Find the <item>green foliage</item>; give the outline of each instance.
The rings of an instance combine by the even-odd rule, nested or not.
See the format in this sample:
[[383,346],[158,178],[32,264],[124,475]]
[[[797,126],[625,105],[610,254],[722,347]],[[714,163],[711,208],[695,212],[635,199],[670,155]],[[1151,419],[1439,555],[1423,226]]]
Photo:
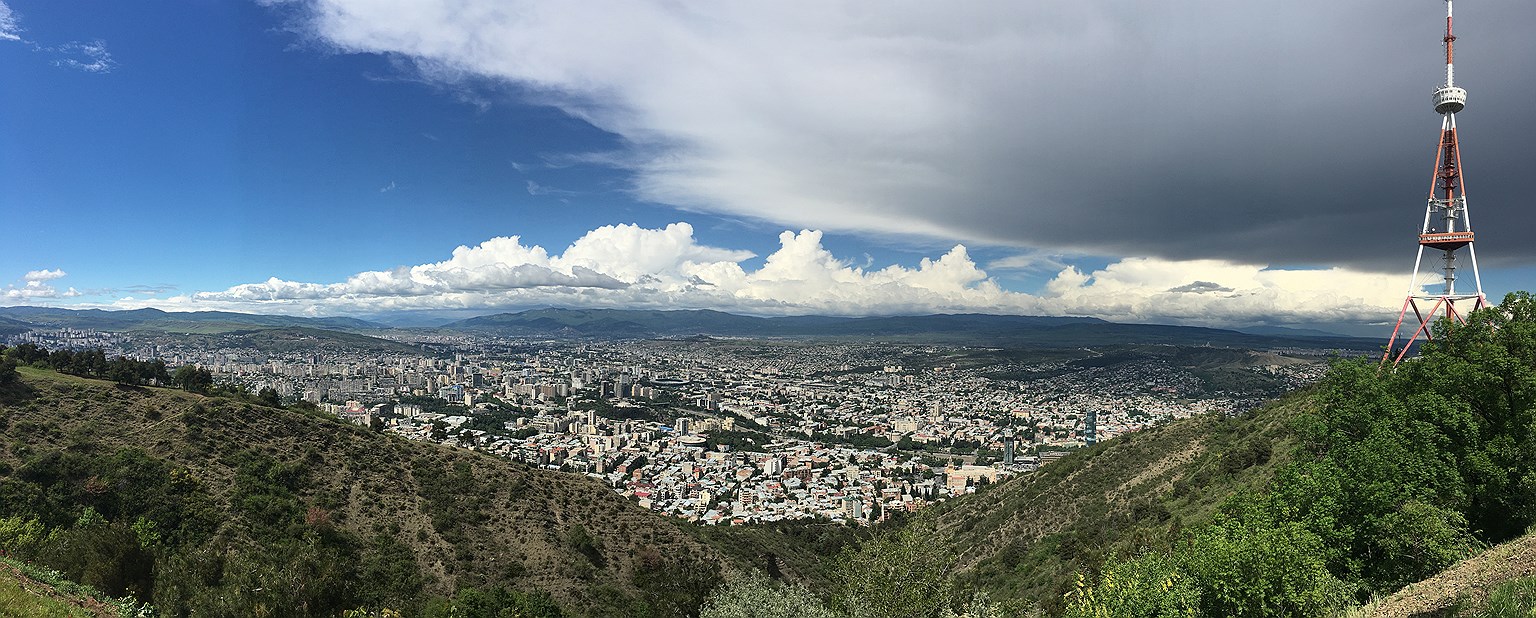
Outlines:
[[[99,517],[81,517],[77,525],[55,535],[38,553],[39,560],[63,573],[65,577],[93,587],[113,596],[130,596],[147,599],[152,591],[154,558],[151,548],[141,547],[137,534],[128,526],[121,523],[109,523]],[[95,515],[94,511],[87,509],[86,515]]]
[[674,558],[664,558],[654,550],[646,549],[641,552],[636,569],[632,576],[632,583],[640,592],[637,614],[656,617],[691,617],[696,615],[711,593],[722,584],[718,565],[699,561],[684,557]]
[[23,343],[4,351],[5,356],[14,360],[20,364],[25,365],[31,365],[45,363],[48,357],[48,351],[32,343]]
[[469,415],[469,420],[460,427],[466,430],[479,430],[498,435],[505,435],[511,433],[506,428],[506,424],[520,417],[529,415],[517,409],[505,407],[481,412],[474,412]]
[[1347,586],[1328,571],[1325,558],[1329,553],[1317,536],[1296,522],[1276,522],[1269,518],[1260,504],[1236,506],[1237,513],[1220,515],[1213,524],[1196,532],[1188,543],[1178,551],[1179,561],[1199,592],[1203,615],[1239,618],[1273,616],[1323,616],[1349,599]]
[[359,600],[363,606],[379,608],[412,609],[416,605],[425,580],[419,569],[415,553],[410,546],[391,535],[378,534],[369,543],[368,550],[360,558],[357,571],[358,579],[368,584],[359,590]]
[[412,461],[411,473],[417,480],[420,493],[426,500],[426,509],[435,530],[450,542],[461,542],[467,538],[467,532],[482,520],[482,514],[487,505],[484,493],[480,491],[469,461],[456,461],[449,470],[440,463],[424,459]]
[[271,407],[280,407],[282,404],[281,397],[277,391],[270,387],[264,387],[258,393],[256,397],[258,403]]
[[1003,618],[1004,614],[999,605],[992,603],[985,593],[978,592],[973,594],[970,600],[958,611],[946,607],[941,614],[942,618]]
[[596,566],[604,566],[605,561],[600,540],[589,533],[585,526],[578,523],[568,528],[564,535],[565,543],[570,547],[585,557]]
[[[1423,345],[1420,355],[1392,370],[1367,359],[1337,361],[1318,389],[1317,408],[1294,423],[1302,443],[1294,461],[1280,468],[1263,492],[1235,496],[1213,522],[1193,530],[1168,557],[1179,575],[1189,578],[1197,590],[1203,616],[1322,615],[1345,604],[1351,594],[1357,599],[1384,594],[1434,574],[1482,548],[1520,534],[1536,520],[1536,299],[1525,293],[1510,294],[1499,307],[1472,313],[1465,325],[1437,323],[1434,340]],[[1095,609],[1086,599],[1104,597],[1108,579],[1081,591],[1073,611]],[[1266,455],[1268,445],[1232,452],[1240,467]],[[1106,577],[1131,566],[1114,562],[1105,568]]]
[[1193,580],[1183,572],[1175,559],[1164,553],[1148,552],[1127,561],[1113,561],[1100,575],[1096,583],[1092,585],[1079,573],[1075,590],[1069,595],[1070,601],[1064,616],[1068,618],[1193,618],[1200,606],[1200,591]]
[[32,556],[45,543],[49,541],[49,531],[37,518],[25,519],[18,517],[0,518],[0,554],[13,555]]
[[892,446],[894,443],[886,437],[858,432],[845,435],[818,433],[813,434],[810,439],[813,441],[825,444],[842,444],[861,449],[879,449]]
[[[60,595],[77,599],[93,599],[105,605],[122,618],[146,618],[158,615],[156,607],[129,597],[112,597],[88,585],[70,580],[61,572],[31,563],[0,556],[0,565],[4,565],[30,579],[47,585]],[[54,598],[44,599],[32,592],[10,587],[13,582],[0,572],[0,609],[16,612],[23,616],[31,616],[22,610],[62,608],[67,609],[58,613],[40,613],[41,616],[59,616],[92,615],[81,612],[69,614],[68,609],[79,609],[75,606],[56,603]]]
[[1338,362],[1323,384],[1320,412],[1303,419],[1300,429],[1319,471],[1334,476],[1332,495],[1318,496],[1319,486],[1300,490],[1280,485],[1279,493],[1305,495],[1319,506],[1295,509],[1289,514],[1325,538],[1348,549],[1331,567],[1342,576],[1358,579],[1366,592],[1386,592],[1433,574],[1480,547],[1514,537],[1536,520],[1536,355],[1536,303],[1527,293],[1512,294],[1497,308],[1473,313],[1465,326],[1437,324],[1435,341],[1424,344],[1420,356],[1388,372],[1367,361]]
[[300,462],[280,462],[260,452],[247,451],[237,456],[238,465],[234,482],[234,490],[231,500],[233,509],[252,524],[262,529],[257,533],[268,536],[284,533],[292,526],[298,524],[304,509],[297,493],[303,483],[304,469]]
[[1494,590],[1482,607],[1476,611],[1459,614],[1472,618],[1528,618],[1536,614],[1536,576],[1516,579],[1504,583]]
[[545,593],[528,593],[496,587],[483,589],[471,588],[461,589],[452,600],[433,603],[421,614],[426,618],[560,618],[565,614]]
[[213,376],[211,372],[193,365],[185,365],[177,368],[175,372],[171,374],[171,383],[187,391],[201,393],[206,393],[213,385]]
[[1319,538],[1295,522],[1275,522],[1260,499],[1242,494],[1234,497],[1212,523],[1197,530],[1170,553],[1149,552],[1127,561],[1110,561],[1094,586],[1086,586],[1081,577],[1066,615],[1074,617],[1207,616],[1216,617],[1323,616],[1348,600],[1348,587],[1328,571],[1325,558],[1329,553]]
[[896,531],[881,533],[863,543],[856,549],[845,550],[837,559],[837,574],[840,586],[837,605],[851,617],[915,618],[936,617],[949,605],[954,588],[951,572],[954,559],[942,546],[924,537],[915,526]]
[[711,593],[699,614],[700,618],[836,618],[836,614],[804,586],[785,584],[771,580],[760,574],[755,573],[721,586]]
[[706,448],[713,450],[721,446],[727,446],[736,451],[762,452],[765,445],[773,442],[773,437],[758,431],[733,431],[717,430],[707,434]]
[[61,349],[50,352],[31,343],[25,343],[10,349],[0,349],[0,387],[16,381],[17,375],[14,370],[18,364],[43,366],[64,373],[85,377],[107,379],[121,384],[142,385],[164,385],[171,381],[165,364],[162,360],[139,361],[120,356],[109,360],[101,348],[77,351]]
[[154,522],[166,542],[174,544],[206,538],[217,525],[217,515],[212,498],[197,480],[186,471],[135,448],[125,448],[110,454],[49,451],[29,458],[12,478],[0,480],[0,515],[28,515],[39,518],[47,527],[56,528],[70,525],[87,507],[107,520],[130,522],[140,517]]
[[19,377],[17,370],[18,362],[8,356],[0,355],[0,387],[10,386],[18,381]]
[[[11,447],[0,451],[0,552],[38,563],[58,575],[155,602],[157,616],[334,616],[350,610],[378,616],[423,616],[432,597],[474,587],[481,598],[513,598],[493,615],[561,615],[551,596],[507,587],[531,564],[539,568],[550,544],[509,545],[503,520],[538,521],[550,515],[504,501],[501,487],[530,485],[517,465],[386,437],[286,410],[255,410],[252,406],[163,390],[122,388],[28,370],[0,404],[0,428]],[[713,584],[684,570],[661,568],[646,595],[617,576],[629,565],[616,563],[593,575],[618,584],[637,604],[673,610],[650,615],[690,615]],[[417,515],[449,514],[458,540],[444,552],[437,538],[402,530]],[[557,510],[569,495],[583,496],[587,485],[565,486],[542,478],[531,484]],[[595,510],[581,521],[606,533],[613,520]],[[572,598],[568,580],[527,579]],[[417,561],[440,568],[448,578],[428,577]],[[640,521],[646,537],[671,528]],[[181,422],[144,422],[152,410]],[[610,556],[626,556],[633,546],[627,543],[605,551]]]

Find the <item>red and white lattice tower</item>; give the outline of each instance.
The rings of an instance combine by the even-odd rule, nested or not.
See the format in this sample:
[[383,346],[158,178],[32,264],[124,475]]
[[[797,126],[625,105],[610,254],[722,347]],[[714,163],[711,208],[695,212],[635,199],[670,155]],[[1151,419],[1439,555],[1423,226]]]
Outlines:
[[[1487,306],[1478,271],[1460,156],[1456,116],[1465,107],[1467,92],[1454,84],[1454,36],[1452,26],[1453,0],[1446,0],[1447,15],[1444,42],[1446,62],[1446,83],[1433,92],[1434,111],[1442,115],[1442,125],[1426,212],[1418,243],[1418,251],[1409,290],[1382,362],[1400,363],[1418,338],[1430,339],[1432,322],[1442,317],[1464,323],[1468,312]],[[1440,251],[1443,287],[1439,293],[1427,293],[1421,283],[1420,276],[1426,250]],[[1470,260],[1475,292],[1458,292],[1456,286],[1456,252],[1466,248]],[[1405,320],[1411,311],[1415,318],[1412,322]]]

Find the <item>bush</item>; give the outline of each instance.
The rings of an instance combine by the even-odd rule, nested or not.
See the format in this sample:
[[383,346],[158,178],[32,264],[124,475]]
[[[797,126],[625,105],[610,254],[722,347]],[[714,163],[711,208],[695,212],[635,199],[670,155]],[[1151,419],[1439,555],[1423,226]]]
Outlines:
[[1200,591],[1195,582],[1181,570],[1176,560],[1164,553],[1149,552],[1124,562],[1111,561],[1092,587],[1080,572],[1075,590],[1069,594],[1070,600],[1064,616],[1068,618],[1177,618],[1192,617],[1200,606]]
[[803,586],[785,584],[773,581],[762,575],[755,573],[717,588],[709,597],[699,613],[699,618],[834,618],[838,615],[824,605],[821,600]]
[[840,608],[852,617],[913,618],[935,617],[950,604],[955,585],[950,575],[954,560],[940,545],[922,537],[916,527],[908,527],[899,531],[883,533],[865,542],[856,550],[845,550],[837,559],[837,570],[841,591],[838,599]]

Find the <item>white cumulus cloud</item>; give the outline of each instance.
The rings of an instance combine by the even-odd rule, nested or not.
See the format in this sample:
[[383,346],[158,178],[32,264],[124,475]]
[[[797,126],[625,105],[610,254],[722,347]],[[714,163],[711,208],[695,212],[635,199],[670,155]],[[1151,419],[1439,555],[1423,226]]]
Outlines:
[[166,298],[118,301],[117,307],[155,306],[165,309],[217,309],[311,315],[376,313],[397,310],[462,310],[486,312],[548,306],[669,309],[706,308],[760,315],[882,315],[974,312],[1003,314],[1096,316],[1116,321],[1242,326],[1257,323],[1359,322],[1385,319],[1401,301],[1405,290],[1399,277],[1340,269],[1290,270],[1212,260],[1123,259],[1097,270],[1062,269],[1035,295],[1004,289],[980,267],[963,244],[910,266],[896,264],[875,268],[836,256],[825,247],[820,230],[785,231],[778,236],[779,247],[754,268],[745,265],[757,257],[749,251],[700,244],[689,223],[679,222],[657,229],[615,224],[591,230],[557,253],[509,235],[454,249],[445,261],[359,273],[333,284],[276,279]]
[[42,269],[40,270],[29,271],[23,275],[23,280],[29,282],[38,281],[36,282],[47,281],[62,278],[68,274],[61,269]]
[[73,298],[83,294],[72,287],[62,290],[48,283],[68,275],[61,269],[40,269],[23,273],[21,287],[11,284],[0,290],[0,304],[12,305],[25,304],[42,300]]

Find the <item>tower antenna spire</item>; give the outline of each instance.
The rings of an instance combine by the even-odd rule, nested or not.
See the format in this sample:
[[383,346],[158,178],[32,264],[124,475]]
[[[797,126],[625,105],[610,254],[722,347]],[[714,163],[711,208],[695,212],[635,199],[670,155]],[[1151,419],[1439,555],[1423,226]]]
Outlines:
[[[1431,324],[1440,317],[1465,324],[1467,313],[1487,306],[1478,271],[1459,149],[1456,114],[1465,108],[1468,92],[1454,84],[1454,57],[1453,0],[1446,0],[1446,31],[1443,39],[1446,57],[1446,83],[1433,92],[1434,111],[1442,116],[1442,126],[1424,221],[1418,240],[1418,252],[1407,295],[1382,361],[1399,364],[1421,336],[1426,340],[1432,338]],[[1438,294],[1426,292],[1420,280],[1420,271],[1426,249],[1441,252],[1443,289]],[[1456,251],[1466,247],[1471,264],[1475,293],[1458,293],[1456,289]],[[1411,309],[1418,323],[1412,332],[1404,329],[1413,325],[1404,321]]]
[[1446,9],[1447,13],[1446,22],[1446,33],[1444,38],[1444,42],[1446,58],[1446,87],[1454,86],[1454,43],[1456,38],[1453,32],[1453,0],[1446,0]]

